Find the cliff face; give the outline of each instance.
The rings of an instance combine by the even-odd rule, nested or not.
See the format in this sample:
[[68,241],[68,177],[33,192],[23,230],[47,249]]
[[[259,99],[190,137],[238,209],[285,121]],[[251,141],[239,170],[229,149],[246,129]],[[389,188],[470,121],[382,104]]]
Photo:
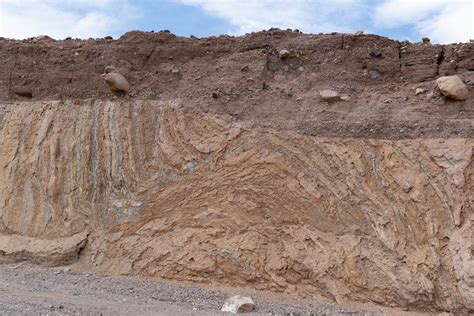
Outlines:
[[[218,76],[202,84],[184,70],[190,64],[181,64],[180,77],[169,81],[178,86],[188,81],[188,90],[170,90],[160,98],[131,98],[107,100],[99,94],[93,99],[13,101],[13,96],[4,93],[0,114],[0,257],[2,261],[27,260],[45,264],[73,263],[82,255],[81,263],[106,273],[162,277],[171,279],[253,287],[259,289],[325,298],[339,302],[368,302],[433,311],[466,311],[474,309],[473,233],[474,229],[473,99],[462,102],[431,101],[431,97],[414,97],[411,84],[388,78],[338,86],[341,91],[351,93],[352,101],[328,104],[318,99],[314,91],[327,85],[338,85],[325,69],[329,79],[323,82],[313,76],[310,62],[293,72],[283,61],[271,60],[269,66],[247,56],[244,63],[232,54],[219,60],[229,77],[250,82],[247,90],[236,81],[225,82]],[[264,77],[247,81],[248,71],[260,74],[266,68]],[[459,73],[469,83],[471,72],[458,68]],[[219,97],[213,101],[205,89],[219,91]],[[432,82],[415,83],[429,87]],[[239,67],[250,65],[243,73]],[[261,90],[261,80],[268,86]]]

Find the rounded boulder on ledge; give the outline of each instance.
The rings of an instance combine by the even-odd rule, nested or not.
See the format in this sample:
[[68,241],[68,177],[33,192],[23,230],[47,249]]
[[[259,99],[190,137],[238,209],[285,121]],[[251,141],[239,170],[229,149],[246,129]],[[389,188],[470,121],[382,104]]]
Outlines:
[[437,86],[442,94],[445,96],[455,100],[462,101],[467,99],[469,95],[469,91],[467,87],[464,83],[459,76],[455,75],[453,76],[444,76],[437,79],[436,82]]

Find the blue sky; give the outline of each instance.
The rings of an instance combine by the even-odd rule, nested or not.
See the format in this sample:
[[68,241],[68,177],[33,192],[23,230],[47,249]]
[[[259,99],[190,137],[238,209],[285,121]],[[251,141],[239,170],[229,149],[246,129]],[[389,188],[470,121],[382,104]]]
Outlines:
[[0,0],[0,36],[11,38],[24,38],[42,35],[47,35],[59,39],[69,36],[82,38],[110,36],[116,38],[130,30],[157,31],[166,29],[178,35],[187,36],[193,35],[200,37],[224,34],[239,35],[272,27],[299,29],[307,33],[317,33],[340,32],[353,33],[361,29],[366,33],[373,33],[400,40],[419,41],[422,36],[428,36],[436,43],[466,42],[474,38],[473,23],[473,0],[310,0],[134,0]]

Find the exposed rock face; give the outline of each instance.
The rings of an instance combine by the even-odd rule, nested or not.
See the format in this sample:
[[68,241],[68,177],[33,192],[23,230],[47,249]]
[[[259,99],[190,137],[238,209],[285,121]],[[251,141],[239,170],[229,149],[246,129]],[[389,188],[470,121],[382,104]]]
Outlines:
[[[471,89],[474,44],[440,46],[403,44],[373,35],[348,36],[343,34],[310,36],[294,32],[270,31],[235,38],[185,39],[166,33],[128,33],[119,40],[90,41],[2,42],[0,53],[4,66],[0,68],[0,229],[0,261],[26,260],[54,265],[81,259],[78,264],[110,274],[142,275],[253,288],[323,298],[339,302],[366,302],[431,311],[467,312],[474,309],[473,257],[474,193],[474,114],[473,97],[442,107],[443,97],[432,98],[433,91],[414,97],[414,87],[429,87],[442,71],[459,75]],[[125,70],[134,92],[120,101],[105,100],[111,95],[99,75],[108,63]],[[330,106],[317,93],[330,86],[342,96],[351,95],[350,102],[336,102]],[[31,101],[14,93],[15,87],[31,87]],[[277,47],[285,47],[296,55],[281,61]],[[371,70],[384,75],[378,78],[369,78]],[[377,59],[369,54],[378,49]]]
[[1,125],[0,213],[3,233],[42,239],[66,238],[88,233],[87,260],[109,273],[156,276],[181,280],[250,286],[264,290],[295,292],[339,301],[370,301],[392,306],[410,306],[427,310],[461,310],[472,307],[472,230],[474,198],[474,171],[472,161],[473,139],[434,139],[388,140],[318,137],[269,128],[251,128],[243,122],[234,122],[227,116],[187,112],[177,105],[141,101],[120,103],[95,101],[91,102],[67,102],[25,103],[9,106]]
[[[4,63],[0,70],[0,100],[10,100],[21,99],[13,94],[12,88],[28,83],[34,84],[33,97],[37,100],[45,100],[98,97],[109,97],[110,93],[100,76],[105,66],[112,64],[126,72],[126,78],[140,98],[182,97],[189,93],[189,87],[197,83],[195,78],[200,77],[200,83],[207,82],[201,89],[215,89],[215,85],[225,86],[228,80],[240,86],[242,94],[250,84],[246,81],[249,76],[258,81],[267,79],[270,73],[281,73],[290,81],[297,81],[293,71],[302,65],[309,74],[299,74],[300,82],[294,82],[296,86],[305,87],[309,81],[321,81],[360,86],[366,83],[378,88],[389,83],[398,83],[401,77],[409,83],[436,79],[440,75],[462,74],[474,70],[474,42],[455,45],[421,45],[398,42],[374,35],[363,35],[355,36],[346,34],[312,35],[275,30],[270,32],[258,32],[245,37],[224,36],[200,39],[179,37],[169,33],[154,33],[132,32],[125,34],[118,40],[78,41],[73,40],[48,42],[0,40],[0,58]],[[298,58],[288,58],[282,63],[279,57],[279,48],[283,48],[291,54],[297,53]],[[252,65],[250,73],[241,79],[234,75],[245,64]],[[363,75],[364,71],[376,71],[383,74],[383,78],[372,79]],[[184,76],[178,82],[171,70],[178,67]],[[370,54],[375,48],[383,58],[373,58]]]

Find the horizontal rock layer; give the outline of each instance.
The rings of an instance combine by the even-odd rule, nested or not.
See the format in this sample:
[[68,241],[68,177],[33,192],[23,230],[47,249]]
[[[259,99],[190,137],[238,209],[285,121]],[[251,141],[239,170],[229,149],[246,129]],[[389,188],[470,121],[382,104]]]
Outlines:
[[[474,196],[473,138],[423,138],[398,140],[312,136],[289,129],[259,126],[232,116],[196,111],[182,105],[179,101],[94,101],[11,102],[2,106],[0,125],[0,236],[23,236],[26,244],[32,239],[54,242],[87,235],[83,262],[107,273],[162,277],[171,279],[254,287],[258,289],[327,298],[339,302],[358,301],[436,311],[465,311],[474,309],[474,268],[473,264]],[[29,246],[23,244],[8,252],[0,252],[0,257],[22,252]],[[35,260],[41,254],[25,251],[19,258]],[[0,237],[0,250],[10,243],[5,237]]]
[[[0,57],[2,64],[0,71],[0,100],[22,99],[15,91],[31,92],[32,97],[39,100],[70,99],[107,97],[109,92],[100,75],[108,65],[114,65],[125,75],[132,87],[132,96],[144,99],[173,96],[182,98],[194,93],[194,98],[200,97],[200,92],[210,92],[217,87],[223,87],[226,82],[234,84],[234,92],[244,93],[253,85],[246,80],[250,77],[259,84],[278,73],[293,78],[302,74],[311,74],[313,81],[342,84],[352,84],[356,82],[358,86],[381,87],[389,83],[412,83],[434,79],[439,76],[465,73],[474,70],[474,43],[467,43],[447,45],[426,45],[395,41],[375,35],[356,36],[349,34],[306,34],[275,30],[238,37],[224,36],[199,39],[180,37],[164,32],[157,33],[133,32],[126,33],[119,40],[74,40],[54,41],[47,38],[23,41],[0,39]],[[278,52],[283,49],[289,50],[292,57],[280,60]],[[382,76],[373,79],[368,75],[370,71],[378,71]],[[300,83],[303,87],[308,79],[305,75]],[[188,89],[197,84],[202,85],[201,89]],[[304,68],[304,72],[299,71],[300,66]]]

